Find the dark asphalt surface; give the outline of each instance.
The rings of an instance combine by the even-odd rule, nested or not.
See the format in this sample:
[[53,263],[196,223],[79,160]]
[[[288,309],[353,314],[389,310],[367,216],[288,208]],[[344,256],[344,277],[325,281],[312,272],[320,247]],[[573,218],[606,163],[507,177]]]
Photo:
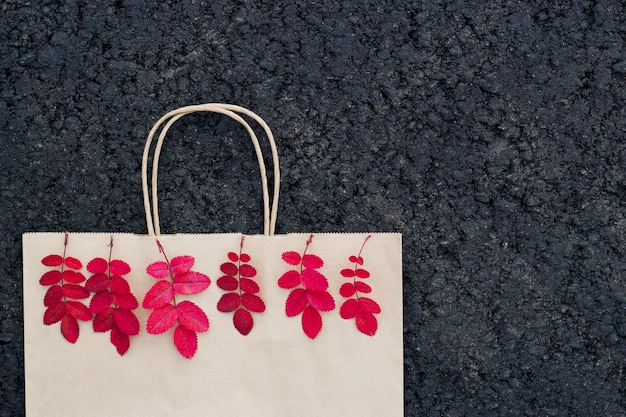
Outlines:
[[[274,130],[280,151],[283,182],[277,232],[314,231],[398,231],[404,236],[405,415],[411,416],[626,416],[626,8],[621,1],[324,1],[164,1],[158,6],[126,1],[5,1],[0,3],[0,191],[2,196],[0,258],[0,416],[21,416],[24,412],[21,234],[28,231],[121,231],[146,233],[140,189],[140,156],[148,129],[162,114],[179,106],[208,102],[236,103],[259,113]],[[160,175],[164,232],[261,232],[259,172],[244,130],[224,117],[190,116],[175,126],[164,152]]]

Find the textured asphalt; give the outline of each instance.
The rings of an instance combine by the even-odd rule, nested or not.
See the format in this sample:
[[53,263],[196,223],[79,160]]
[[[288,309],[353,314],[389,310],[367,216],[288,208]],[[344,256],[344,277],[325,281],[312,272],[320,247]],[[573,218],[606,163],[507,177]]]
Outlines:
[[[622,1],[463,1],[157,1],[42,1],[8,0],[0,3],[0,226],[0,416],[24,415],[21,234],[30,231],[113,231],[146,233],[140,190],[140,159],[146,132],[162,114],[179,106],[208,102],[236,103],[257,112],[270,124],[278,140],[283,178],[277,231],[403,232],[405,373],[406,416],[626,416],[626,10]],[[207,115],[187,117],[174,128],[162,159],[162,224],[165,232],[261,232],[259,174],[245,132],[232,121]]]

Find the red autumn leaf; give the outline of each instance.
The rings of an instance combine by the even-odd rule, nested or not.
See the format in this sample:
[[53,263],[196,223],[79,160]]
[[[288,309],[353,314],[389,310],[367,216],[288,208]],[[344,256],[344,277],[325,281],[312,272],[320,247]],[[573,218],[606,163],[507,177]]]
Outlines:
[[208,318],[202,309],[190,301],[183,301],[178,304],[176,308],[178,312],[178,319],[180,324],[190,330],[197,332],[206,332],[209,328],[209,322]]
[[239,272],[240,276],[245,277],[252,277],[256,276],[257,272],[255,268],[248,264],[242,264],[239,268]]
[[365,283],[360,281],[356,281],[354,284],[356,289],[356,291],[363,293],[369,293],[373,290],[372,289],[369,285]]
[[305,333],[309,338],[314,339],[318,335],[321,330],[322,326],[322,318],[319,312],[315,308],[311,306],[307,306],[304,311],[302,315],[302,326]]
[[346,278],[351,278],[355,276],[355,272],[353,269],[345,268],[347,269],[342,269],[340,272],[341,275]]
[[83,299],[89,297],[89,292],[83,287],[79,285],[73,284],[65,284],[63,287],[63,292],[66,297],[76,299]]
[[74,317],[80,320],[84,321],[88,321],[92,319],[92,315],[87,306],[80,302],[76,301],[67,301],[66,304],[67,311]]
[[328,287],[328,282],[325,276],[319,272],[313,269],[304,269],[301,274],[301,279],[302,285],[306,288],[310,290],[321,291],[325,291]]
[[44,297],[44,306],[49,307],[57,306],[62,303],[63,291],[61,287],[57,285],[52,285],[47,291]]
[[136,316],[131,311],[121,308],[115,310],[113,315],[115,324],[118,329],[123,333],[127,335],[137,335],[139,332],[139,322]]
[[107,309],[111,304],[113,300],[113,296],[108,290],[104,290],[95,294],[92,298],[90,302],[89,309],[90,312],[95,314],[100,313]]
[[120,355],[124,355],[128,351],[130,344],[130,339],[128,335],[123,333],[118,327],[114,326],[111,328],[110,339],[111,343],[115,346],[117,351]]
[[351,283],[345,283],[343,284],[342,284],[339,291],[341,296],[345,297],[343,298],[348,298],[355,294],[356,290],[355,286]]
[[78,259],[71,257],[66,257],[64,260],[64,264],[69,268],[73,269],[78,270],[82,269],[82,264]]
[[80,283],[86,280],[82,273],[70,270],[65,270],[62,274],[62,279],[67,282],[72,283]]
[[47,272],[43,274],[39,281],[39,283],[43,286],[47,286],[56,284],[61,281],[62,277],[62,273],[60,271],[56,270],[52,270]]
[[377,319],[372,313],[368,312],[360,311],[362,312],[357,313],[355,320],[357,329],[363,333],[367,335],[372,336],[376,333],[378,326]]
[[109,272],[113,275],[125,275],[129,273],[130,273],[131,269],[129,265],[125,262],[121,260],[120,260],[115,259],[110,261],[109,268]]
[[142,306],[147,309],[151,309],[158,308],[165,305],[171,301],[174,297],[174,292],[172,284],[168,281],[160,281],[153,285],[153,286],[146,294],[143,301]]
[[66,315],[67,311],[65,303],[60,304],[47,308],[45,312],[44,311],[43,321],[45,325],[50,325],[60,321]]
[[363,265],[363,258],[360,256],[358,256],[358,257],[353,255],[349,257],[349,261],[353,263],[360,264],[358,265]]
[[149,265],[146,269],[147,273],[151,276],[158,279],[164,278],[170,275],[170,269],[167,263],[162,261],[159,261]]
[[250,312],[243,308],[238,308],[235,312],[233,316],[233,322],[235,327],[241,334],[245,336],[245,335],[249,334],[253,326],[253,318]]
[[259,293],[260,289],[257,283],[254,281],[248,278],[240,278],[240,284],[241,290],[245,292],[254,294]]
[[135,310],[138,306],[138,301],[132,293],[128,292],[129,293],[117,294],[113,293],[113,301],[118,307],[129,310]]
[[108,268],[108,262],[103,258],[93,258],[87,265],[87,271],[88,271],[93,274],[106,272]]
[[237,262],[239,260],[239,256],[234,252],[229,252],[227,255],[228,259],[232,262]]
[[282,259],[287,263],[291,265],[299,265],[301,261],[301,257],[299,253],[294,251],[287,251],[289,252],[284,252],[282,255]]
[[260,313],[265,311],[266,307],[264,303],[261,298],[254,294],[249,293],[245,293],[241,295],[241,304],[249,310],[251,311]]
[[316,309],[322,311],[332,311],[335,307],[335,302],[331,294],[326,291],[317,291],[307,290],[307,298],[309,303]]
[[378,303],[373,300],[369,298],[364,297],[360,297],[358,300],[358,306],[360,311],[372,313],[380,313],[381,309]]
[[316,255],[311,254],[307,254],[302,257],[302,263],[305,268],[317,269],[321,268],[324,264],[323,260],[318,256]]
[[344,319],[350,319],[354,318],[359,311],[359,307],[356,299],[350,299],[347,300],[341,305],[340,310],[340,316]]
[[356,276],[363,279],[367,278],[371,275],[370,274],[367,270],[361,268],[357,268],[355,272]]
[[297,288],[292,290],[287,298],[285,306],[285,312],[288,317],[292,317],[297,315],[303,312],[305,308],[308,304],[307,294],[305,290],[301,288]]
[[196,332],[192,331],[181,325],[179,325],[174,332],[174,343],[176,347],[180,354],[186,358],[192,358],[195,354],[197,350],[198,343],[197,342],[197,336]]
[[240,260],[243,262],[248,262],[252,259],[251,258],[248,254],[244,253],[242,253],[240,257]]
[[177,274],[187,272],[190,270],[194,263],[194,258],[190,256],[177,256],[172,259],[170,263],[171,269],[173,274]]
[[238,288],[239,284],[239,283],[235,277],[231,276],[223,276],[217,280],[217,283],[218,287],[224,290],[228,291],[232,291]]
[[98,292],[108,288],[109,282],[109,278],[106,274],[102,273],[97,273],[90,277],[85,284],[86,289],[91,292]]
[[220,270],[225,274],[230,276],[234,276],[237,275],[238,271],[238,267],[234,264],[229,262],[225,263],[224,263],[220,266]]
[[119,275],[112,275],[110,279],[109,285],[112,292],[118,294],[130,293],[130,287],[128,283],[124,278]]
[[190,272],[181,273],[176,275],[173,280],[174,284],[173,285],[175,292],[181,294],[194,294],[199,293],[206,289],[210,284],[210,280],[208,276],[198,272],[188,271]]
[[79,327],[75,317],[70,314],[65,314],[61,322],[61,332],[67,341],[71,343],[75,343],[79,336]]
[[152,312],[148,318],[147,325],[147,332],[151,334],[160,334],[165,332],[171,328],[175,323],[177,321],[178,315],[177,311],[173,305],[169,304],[165,304]]
[[291,270],[286,272],[279,278],[278,283],[279,287],[285,289],[289,289],[293,288],[297,286],[301,283],[300,274],[297,270]]
[[48,255],[41,260],[42,264],[49,267],[54,267],[59,266],[63,263],[63,259],[61,256],[57,255]]
[[236,310],[240,305],[240,296],[236,293],[233,292],[222,295],[220,299],[217,304],[217,309],[222,312],[230,312]]
[[95,315],[93,321],[93,328],[94,332],[105,332],[111,330],[114,326],[114,316],[115,309],[112,307],[108,307],[103,311]]

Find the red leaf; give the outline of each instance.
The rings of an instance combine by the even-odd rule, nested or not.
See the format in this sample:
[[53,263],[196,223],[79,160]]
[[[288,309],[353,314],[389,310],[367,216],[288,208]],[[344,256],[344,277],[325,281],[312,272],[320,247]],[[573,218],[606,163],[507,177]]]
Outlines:
[[307,295],[305,290],[301,288],[297,288],[291,291],[286,301],[285,310],[287,317],[292,317],[297,315],[303,312],[308,303]]
[[360,278],[364,279],[369,277],[370,275],[370,273],[366,270],[361,268],[357,268],[355,272],[357,277]]
[[341,270],[340,273],[343,277],[350,278],[354,277],[355,275],[355,273],[353,269],[346,268]]
[[251,258],[248,254],[244,253],[242,253],[240,257],[240,260],[243,262],[248,262],[252,259]]
[[149,265],[146,269],[147,273],[151,276],[158,279],[163,278],[169,276],[170,271],[169,267],[167,263],[163,261],[159,261]]
[[227,255],[228,259],[232,262],[237,262],[239,260],[239,256],[234,252],[229,252]]
[[335,307],[335,302],[331,294],[326,291],[317,291],[307,290],[307,297],[308,301],[315,309],[322,311],[332,311]]
[[160,281],[153,285],[153,286],[146,294],[143,301],[142,306],[147,309],[151,309],[158,308],[165,305],[171,301],[174,297],[174,291],[172,285],[169,281]]
[[356,326],[358,330],[367,335],[372,336],[376,333],[378,325],[376,317],[370,312],[360,311],[362,312],[357,313],[355,321],[356,321]]
[[106,274],[102,273],[97,273],[89,278],[85,284],[86,289],[91,292],[98,292],[108,288],[109,282],[109,278]]
[[87,265],[87,271],[88,271],[93,274],[106,272],[108,268],[108,263],[105,259],[101,258],[93,258]]
[[49,307],[53,307],[58,305],[62,303],[63,291],[61,287],[57,285],[52,285],[47,291],[44,297],[44,306]]
[[340,310],[340,316],[344,319],[350,319],[354,318],[359,311],[357,300],[352,298],[347,300],[341,305]]
[[239,268],[239,274],[243,277],[252,277],[256,276],[257,272],[255,268],[248,264],[242,264]]
[[116,327],[123,333],[129,335],[137,335],[139,332],[139,322],[136,316],[130,311],[122,308],[117,308],[113,315]]
[[355,286],[351,283],[345,283],[343,284],[342,284],[339,291],[341,296],[345,297],[343,298],[348,298],[355,294],[356,290]]
[[112,329],[114,325],[114,317],[113,315],[115,311],[114,307],[109,307],[102,312],[95,314],[93,321],[93,328],[94,332],[105,332]]
[[92,315],[87,306],[80,302],[76,301],[67,301],[66,304],[67,311],[74,317],[80,320],[84,321],[88,321],[92,319]]
[[238,269],[236,265],[232,263],[228,262],[227,263],[223,263],[220,267],[221,271],[225,274],[230,276],[234,276],[238,274]]
[[121,260],[120,260],[115,259],[110,261],[109,268],[109,272],[113,275],[125,275],[129,273],[130,273],[131,269],[129,265],[125,262]]
[[75,343],[79,336],[79,327],[75,317],[70,314],[65,314],[61,322],[61,332],[66,340],[71,343]]
[[40,285],[47,286],[56,284],[61,281],[62,277],[62,275],[60,271],[56,270],[52,270],[47,272],[43,274],[39,281]]
[[165,304],[152,312],[148,318],[147,325],[147,332],[151,334],[160,334],[165,332],[171,328],[177,320],[178,316],[177,311],[172,304]]
[[82,269],[82,264],[78,259],[71,257],[66,257],[64,261],[64,264],[69,268],[73,269],[78,270]]
[[246,310],[242,308],[236,310],[233,316],[233,322],[235,327],[241,334],[245,336],[245,335],[249,334],[253,326],[253,318],[251,314]]
[[110,288],[113,293],[119,294],[130,293],[130,287],[128,283],[124,278],[119,275],[112,275],[110,279]]
[[241,278],[240,281],[241,290],[245,292],[254,294],[259,293],[260,289],[257,283],[254,281],[248,278]]
[[49,267],[54,267],[59,266],[63,263],[63,259],[61,256],[57,255],[48,255],[41,260],[42,264]]
[[171,269],[173,274],[177,274],[187,272],[190,270],[194,263],[194,258],[190,256],[177,256],[172,259],[170,263]]
[[357,291],[363,293],[370,293],[372,290],[372,288],[367,284],[363,282],[359,281],[358,281],[354,283],[356,290]]
[[178,274],[173,278],[174,284],[174,291],[180,294],[195,294],[203,291],[210,285],[210,281],[209,277],[203,274],[198,272],[194,272],[190,271],[185,273]]
[[358,306],[360,311],[374,313],[380,313],[381,309],[377,302],[369,298],[364,297],[360,297],[358,300]]
[[249,293],[245,293],[241,295],[241,304],[249,310],[255,312],[261,312],[265,311],[266,307],[264,303],[261,298],[254,294]]
[[289,252],[284,252],[282,255],[282,259],[287,263],[291,265],[299,265],[301,261],[301,257],[299,253],[294,251],[287,251]]
[[138,306],[138,301],[132,293],[128,292],[123,294],[113,294],[113,301],[118,307],[129,310],[135,310]]
[[205,313],[200,307],[189,301],[183,301],[178,304],[176,308],[178,312],[178,319],[180,324],[190,330],[197,332],[206,332],[209,328],[209,320]]
[[73,284],[65,284],[63,287],[63,292],[66,297],[76,299],[83,299],[89,297],[89,292],[83,287],[79,285]]
[[305,268],[309,268],[316,269],[321,268],[324,264],[324,262],[319,256],[310,254],[305,254],[302,259],[302,263]]
[[325,276],[313,269],[304,269],[301,274],[301,278],[302,284],[305,288],[312,290],[319,291],[325,291],[328,287],[328,282]]
[[237,279],[232,276],[223,276],[217,280],[217,285],[222,289],[228,291],[232,291],[238,288],[239,284],[237,280]]
[[311,306],[307,306],[304,311],[302,315],[302,326],[305,333],[309,338],[314,339],[318,335],[321,330],[322,326],[322,318],[319,312],[315,308]]
[[278,283],[279,287],[286,289],[290,289],[296,287],[301,283],[300,274],[297,270],[291,270],[286,272],[279,278]]
[[111,329],[110,338],[111,343],[115,346],[117,351],[120,355],[124,355],[128,351],[130,344],[130,339],[128,335],[123,333],[120,329],[115,326]]
[[90,312],[96,314],[102,312],[108,308],[113,300],[113,296],[108,290],[104,290],[95,294],[92,298],[90,302],[89,309]]
[[349,257],[349,261],[353,263],[362,264],[362,259],[361,257],[361,262],[359,262],[359,257],[353,255]]
[[67,311],[65,303],[62,303],[55,306],[50,307],[44,312],[43,321],[45,325],[50,325],[55,323],[61,320],[66,315]]
[[175,329],[174,334],[174,343],[177,349],[182,356],[189,359],[193,357],[197,350],[197,336],[196,332],[188,329],[181,325]]
[[236,293],[233,292],[222,295],[220,299],[217,304],[217,309],[222,312],[228,312],[233,311],[240,306],[240,296]]
[[86,280],[82,273],[70,270],[65,270],[62,274],[62,279],[67,282],[72,283],[80,283]]

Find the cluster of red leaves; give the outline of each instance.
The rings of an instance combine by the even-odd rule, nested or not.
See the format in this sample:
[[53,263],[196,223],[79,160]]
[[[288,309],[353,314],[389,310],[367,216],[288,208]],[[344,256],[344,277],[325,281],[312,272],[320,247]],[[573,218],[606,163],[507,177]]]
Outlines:
[[225,275],[217,280],[217,285],[222,289],[229,292],[223,295],[217,303],[217,309],[222,312],[230,312],[235,311],[233,318],[233,322],[236,329],[244,336],[250,333],[254,323],[251,312],[261,313],[265,311],[266,307],[262,299],[257,295],[260,290],[259,286],[252,278],[256,276],[257,272],[255,268],[249,264],[251,257],[247,254],[242,252],[243,248],[243,235],[242,237],[239,254],[232,252],[228,253],[229,262],[224,263],[219,267]]
[[91,320],[92,315],[87,306],[78,300],[89,298],[89,293],[82,284],[86,279],[80,271],[83,264],[77,259],[66,255],[68,240],[67,232],[65,238],[63,255],[48,255],[42,259],[42,264],[48,267],[56,268],[43,274],[39,281],[42,286],[50,286],[44,297],[44,306],[48,308],[44,311],[43,321],[45,325],[61,322],[61,333],[68,342],[75,343],[79,336],[79,326],[77,320],[86,321]]
[[87,265],[87,270],[93,275],[86,281],[85,288],[89,291],[95,293],[90,302],[89,311],[94,314],[93,323],[93,331],[98,332],[105,332],[110,331],[110,340],[120,355],[124,355],[130,347],[130,337],[139,334],[139,321],[133,312],[138,306],[138,301],[131,291],[129,284],[123,276],[131,272],[130,266],[124,261],[116,259],[111,260],[113,242],[111,238],[109,260],[102,258],[94,258]]
[[335,307],[335,302],[332,296],[328,291],[328,279],[317,270],[325,264],[319,256],[305,253],[312,241],[312,234],[307,241],[303,254],[293,251],[283,252],[282,259],[289,265],[297,266],[299,268],[286,271],[278,280],[278,285],[284,289],[292,289],[286,300],[285,312],[288,317],[293,317],[302,313],[302,327],[306,335],[312,339],[318,335],[322,327],[322,319],[320,311],[332,311]]
[[340,294],[347,299],[340,307],[340,314],[343,319],[355,319],[356,326],[358,330],[367,335],[372,336],[376,333],[378,326],[377,320],[374,314],[380,313],[381,309],[378,303],[371,298],[360,296],[359,293],[371,293],[372,289],[367,283],[356,279],[366,279],[370,277],[370,272],[363,268],[364,260],[361,254],[366,242],[372,236],[368,236],[365,240],[358,255],[353,255],[349,257],[349,262],[353,263],[354,267],[341,270],[341,275],[346,278],[352,279],[352,282],[345,282],[340,288]]
[[146,294],[142,304],[143,308],[155,310],[150,314],[147,323],[147,332],[154,335],[166,332],[177,323],[173,337],[174,343],[181,355],[187,358],[192,358],[197,350],[197,332],[206,332],[209,328],[209,320],[205,312],[193,302],[185,300],[177,303],[175,294],[187,295],[201,293],[211,284],[208,276],[198,272],[190,271],[196,259],[190,256],[178,256],[169,261],[161,244],[157,241],[158,246],[166,261],[155,262],[147,267],[147,274],[159,280]]

